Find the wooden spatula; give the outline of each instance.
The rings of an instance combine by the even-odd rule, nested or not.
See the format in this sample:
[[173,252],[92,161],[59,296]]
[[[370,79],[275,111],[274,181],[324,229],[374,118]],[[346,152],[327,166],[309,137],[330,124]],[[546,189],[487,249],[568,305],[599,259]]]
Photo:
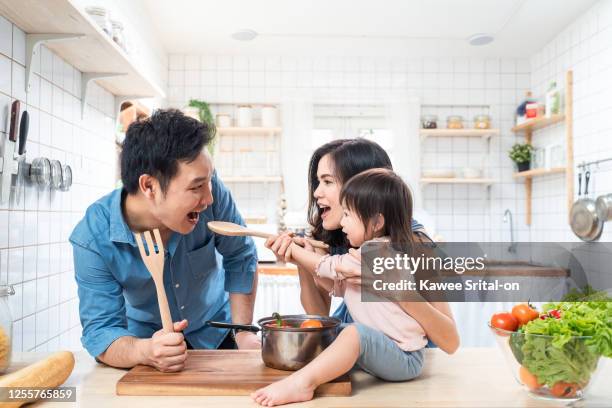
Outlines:
[[150,231],[144,231],[144,235],[148,251],[148,254],[146,253],[141,233],[134,234],[143,262],[152,276],[156,289],[163,330],[166,332],[173,332],[173,325],[166,294],[164,284],[163,274],[164,270],[164,261],[165,253],[163,243],[158,229],[154,229],[153,232],[157,246],[155,246]]
[[[211,221],[207,223],[210,230],[220,235],[233,236],[253,236],[267,239],[275,235],[273,234],[254,230],[235,223],[219,221]],[[311,239],[305,238],[314,248],[327,249],[328,245],[323,242]]]

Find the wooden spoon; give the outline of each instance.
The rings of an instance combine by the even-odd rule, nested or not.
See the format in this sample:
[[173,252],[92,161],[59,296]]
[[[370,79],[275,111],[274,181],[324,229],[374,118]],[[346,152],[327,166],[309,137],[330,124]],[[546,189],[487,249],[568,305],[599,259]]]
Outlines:
[[[228,236],[253,236],[267,239],[268,238],[275,236],[275,234],[258,231],[230,222],[216,221],[212,221],[207,223],[210,230],[218,234]],[[324,249],[328,249],[328,245],[321,241],[305,238],[314,248]],[[300,237],[294,237],[295,239]]]
[[158,229],[154,229],[155,242],[157,245],[157,252],[155,249],[154,243],[152,239],[150,231],[145,231],[144,235],[149,254],[146,253],[141,234],[139,233],[134,234],[143,261],[153,278],[156,288],[158,301],[162,323],[163,330],[166,332],[173,332],[173,324],[164,285],[164,281],[163,276],[164,268],[165,252],[162,240]]

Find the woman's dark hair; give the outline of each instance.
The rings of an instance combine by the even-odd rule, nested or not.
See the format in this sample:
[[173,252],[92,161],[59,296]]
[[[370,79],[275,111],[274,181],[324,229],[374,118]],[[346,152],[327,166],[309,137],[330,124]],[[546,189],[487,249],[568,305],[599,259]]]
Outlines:
[[309,190],[308,221],[311,225],[313,238],[323,241],[333,247],[350,247],[350,243],[341,229],[329,231],[322,227],[321,210],[317,204],[317,200],[313,195],[319,184],[317,174],[318,164],[322,157],[329,154],[333,165],[334,174],[338,182],[344,184],[353,176],[365,170],[376,168],[392,169],[391,160],[383,148],[376,143],[359,137],[358,139],[339,139],[323,145],[313,152],[309,165]]
[[371,225],[376,222],[379,215],[384,216],[384,226],[381,232],[382,236],[389,236],[391,243],[399,249],[408,247],[412,242],[412,217],[413,207],[412,196],[409,188],[401,178],[391,170],[378,168],[364,171],[352,177],[343,187],[340,194],[340,202],[350,210],[356,213],[365,226],[368,233]]
[[157,178],[164,195],[171,180],[177,174],[179,161],[189,163],[196,159],[202,151],[204,146],[211,141],[215,133],[215,128],[184,115],[181,111],[173,109],[158,110],[149,118],[132,123],[127,130],[120,159],[121,165],[121,177],[124,188],[130,194],[137,193],[139,186],[139,177],[144,174],[148,174]]

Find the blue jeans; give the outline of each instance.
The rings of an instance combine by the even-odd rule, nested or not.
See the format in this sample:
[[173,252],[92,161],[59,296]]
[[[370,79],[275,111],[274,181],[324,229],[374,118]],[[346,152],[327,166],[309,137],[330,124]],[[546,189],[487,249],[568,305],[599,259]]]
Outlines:
[[424,354],[423,349],[415,351],[404,351],[390,338],[380,331],[359,323],[352,323],[357,329],[359,335],[360,351],[359,356],[356,362],[355,366],[374,376],[386,381],[405,381],[413,379],[417,377],[421,374],[424,363]]
[[[343,302],[342,302],[339,307],[335,310],[332,316],[337,318],[343,323],[354,323],[354,321],[351,316],[345,303]],[[432,341],[428,339],[428,344],[425,346],[428,348],[437,348],[437,346]]]

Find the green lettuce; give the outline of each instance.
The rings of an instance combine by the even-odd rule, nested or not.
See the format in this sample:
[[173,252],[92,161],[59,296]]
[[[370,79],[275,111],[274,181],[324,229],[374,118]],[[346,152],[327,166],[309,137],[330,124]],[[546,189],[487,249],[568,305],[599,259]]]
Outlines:
[[[587,384],[601,356],[612,357],[612,302],[600,301],[592,302],[554,302],[545,304],[542,311],[546,313],[553,310],[560,310],[561,318],[548,317],[544,319],[537,318],[524,325],[521,329],[525,334],[523,343],[510,339],[513,347],[519,346],[522,352],[522,363],[530,372],[536,376],[539,382],[550,386],[559,381],[579,384],[583,386]],[[546,336],[552,337],[538,337],[537,335]]]

